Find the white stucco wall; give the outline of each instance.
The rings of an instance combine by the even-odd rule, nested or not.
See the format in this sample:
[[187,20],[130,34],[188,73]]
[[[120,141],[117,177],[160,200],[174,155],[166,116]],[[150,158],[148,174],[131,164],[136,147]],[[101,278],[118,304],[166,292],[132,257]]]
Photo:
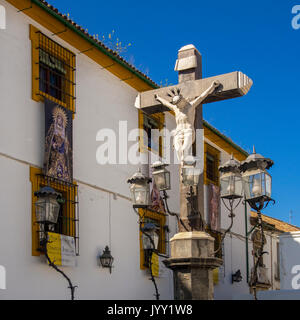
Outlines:
[[300,232],[293,232],[289,233],[286,233],[280,236],[280,260],[281,266],[280,270],[281,288],[284,290],[300,290]]
[[[137,166],[125,165],[99,166],[96,161],[96,150],[101,143],[96,142],[96,135],[99,129],[110,128],[118,133],[119,120],[128,120],[128,130],[138,127],[138,114],[134,106],[136,91],[82,54],[77,56],[77,112],[74,122],[74,179],[79,183],[80,239],[80,255],[77,259],[77,267],[64,269],[77,287],[76,299],[153,299],[154,287],[147,273],[139,269],[139,236],[137,218],[128,199],[129,193],[126,179],[137,170]],[[31,43],[29,37],[29,23],[33,24],[56,41],[77,54],[78,51],[51,34],[5,1],[0,0],[0,5],[5,5],[7,17],[7,30],[0,30],[0,146],[0,264],[6,268],[7,276],[7,290],[0,290],[0,299],[69,299],[70,295],[65,279],[38,258],[31,256],[31,184],[29,178],[30,165],[42,167],[43,161],[44,129],[44,111],[43,104],[34,102],[31,98]],[[102,252],[106,245],[110,245],[111,251],[115,259],[112,274],[107,270],[100,268],[97,258]],[[159,291],[162,299],[173,299],[173,282],[171,270],[168,276],[157,281]],[[170,218],[170,230],[176,233],[176,222]],[[178,213],[178,202],[172,200],[171,209]],[[171,196],[179,188],[174,182]],[[111,193],[120,194],[115,200]],[[176,170],[171,166],[170,170],[176,174]],[[111,200],[111,210],[109,210],[109,196]],[[167,116],[167,121],[172,122],[171,118]],[[173,182],[179,181],[174,178]]]

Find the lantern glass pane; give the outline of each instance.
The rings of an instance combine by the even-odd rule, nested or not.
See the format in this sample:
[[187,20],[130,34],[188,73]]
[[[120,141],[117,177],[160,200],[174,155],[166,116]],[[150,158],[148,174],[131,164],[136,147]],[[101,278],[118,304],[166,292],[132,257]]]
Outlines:
[[132,201],[134,205],[149,205],[150,192],[149,185],[134,184],[131,188],[132,197]]
[[110,257],[102,257],[100,258],[102,266],[105,267],[110,267],[112,263],[111,259],[112,260]]
[[260,197],[267,195],[266,196],[270,197],[271,193],[271,177],[264,171],[260,170],[256,170],[247,174],[247,172],[243,177],[244,187],[245,191],[246,199],[254,199]]
[[262,196],[262,187],[261,174],[255,174],[247,176],[245,181],[247,185],[246,190],[247,190],[246,197],[248,199],[258,198],[258,197]]
[[220,179],[221,189],[221,197],[225,198],[226,197],[242,197],[243,191],[243,185],[242,178],[240,175],[233,173],[229,173],[229,174],[222,175]]
[[49,223],[56,224],[57,222],[58,217],[60,208],[60,206],[56,200],[56,199],[49,197],[45,197],[37,200],[35,204],[36,210],[36,221],[39,223]]
[[56,199],[52,198],[51,198],[47,201],[46,210],[46,216],[47,222],[55,224],[57,223],[60,207]]
[[265,174],[265,185],[266,197],[267,195],[270,199],[271,198],[272,190],[272,179],[270,175],[266,173]]
[[250,199],[250,190],[249,177],[247,176],[243,176],[243,186],[245,194],[246,199]]
[[45,199],[38,199],[35,204],[36,222],[40,223],[45,222],[45,215],[46,209],[45,211],[46,203]]
[[155,181],[155,183],[157,187],[160,191],[169,190],[170,190],[170,172],[165,169],[161,169],[163,170],[154,171],[153,173],[153,177]]
[[250,175],[250,179],[251,187],[250,185],[251,194],[251,198],[255,198],[259,197],[263,195],[263,191],[262,176],[261,174],[256,174],[251,176]]
[[[142,236],[143,248],[144,250],[153,249],[153,247],[151,241],[149,237],[143,233]],[[150,237],[153,236],[149,231],[145,231]]]
[[[157,230],[153,229],[151,230],[143,231],[148,234],[146,235],[143,233],[142,235],[143,247],[144,251],[145,250],[149,249],[158,249],[159,241],[159,235]],[[152,240],[153,240],[154,244],[154,248],[152,242],[149,237],[150,236]]]
[[201,170],[193,167],[184,167],[182,170],[183,178],[183,182],[185,186],[197,186],[199,182],[199,178],[201,173]]
[[154,239],[155,249],[158,249],[159,240],[159,236],[157,232],[158,231],[154,231]]

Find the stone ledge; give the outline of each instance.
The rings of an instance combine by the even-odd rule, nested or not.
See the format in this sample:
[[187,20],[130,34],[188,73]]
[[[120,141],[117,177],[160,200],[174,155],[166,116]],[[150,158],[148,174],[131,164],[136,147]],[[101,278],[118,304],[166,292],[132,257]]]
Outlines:
[[169,241],[172,242],[178,240],[187,240],[191,239],[194,240],[201,239],[201,240],[205,239],[209,240],[214,241],[214,238],[210,236],[210,235],[205,232],[195,231],[191,232],[182,232],[175,234],[175,236]]
[[223,260],[218,258],[210,257],[212,258],[171,258],[163,261],[167,268],[173,269],[184,268],[191,268],[210,269],[215,269],[219,267],[223,264]]

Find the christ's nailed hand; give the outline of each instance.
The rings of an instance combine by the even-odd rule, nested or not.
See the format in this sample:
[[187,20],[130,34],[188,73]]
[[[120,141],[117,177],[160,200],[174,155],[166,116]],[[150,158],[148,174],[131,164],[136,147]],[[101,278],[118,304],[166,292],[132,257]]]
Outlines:
[[220,81],[216,80],[216,82],[215,80],[213,84],[215,88],[219,87],[221,85]]

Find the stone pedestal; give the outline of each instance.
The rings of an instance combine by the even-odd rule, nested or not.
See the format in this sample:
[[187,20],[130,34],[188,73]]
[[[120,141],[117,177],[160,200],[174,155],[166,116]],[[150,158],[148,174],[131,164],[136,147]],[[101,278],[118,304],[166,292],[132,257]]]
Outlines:
[[175,286],[174,290],[175,294],[175,300],[213,300],[214,296],[213,275],[213,270],[221,266],[223,262],[222,259],[216,258],[214,256],[214,238],[204,232],[198,232],[184,232],[176,234],[170,241],[171,255],[170,259],[164,261],[164,264],[169,268],[173,270],[175,282]]

